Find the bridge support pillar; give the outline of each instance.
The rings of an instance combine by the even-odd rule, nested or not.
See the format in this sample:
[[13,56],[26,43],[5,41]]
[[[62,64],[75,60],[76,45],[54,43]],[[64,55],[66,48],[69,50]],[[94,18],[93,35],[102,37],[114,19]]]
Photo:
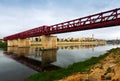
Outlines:
[[19,40],[15,39],[13,41],[12,39],[13,45],[14,46],[18,46],[18,41]]
[[30,47],[30,39],[28,38],[24,39],[18,39],[18,47]]
[[13,45],[13,40],[7,40],[7,45],[10,47],[14,46]]
[[43,49],[56,49],[57,47],[57,36],[53,36],[43,35],[42,37],[42,41],[41,39]]

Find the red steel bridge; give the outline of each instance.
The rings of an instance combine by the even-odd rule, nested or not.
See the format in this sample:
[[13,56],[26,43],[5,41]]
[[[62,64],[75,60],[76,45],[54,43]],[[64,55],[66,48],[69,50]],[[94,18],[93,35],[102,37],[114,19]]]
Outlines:
[[91,15],[84,17],[68,21],[53,25],[49,26],[43,25],[45,26],[42,26],[32,29],[25,31],[12,35],[5,37],[4,38],[5,41],[10,40],[16,39],[20,38],[21,39],[33,37],[44,35],[56,34],[60,33],[69,32],[78,31],[91,29],[102,28],[114,26],[120,25],[120,8],[117,8],[115,9],[103,12],[97,14]]

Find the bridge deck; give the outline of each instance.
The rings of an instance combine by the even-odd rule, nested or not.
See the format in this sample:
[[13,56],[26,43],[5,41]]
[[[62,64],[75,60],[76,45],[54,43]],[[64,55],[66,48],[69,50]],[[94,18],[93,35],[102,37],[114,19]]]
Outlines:
[[97,14],[91,15],[84,17],[69,21],[53,25],[49,26],[42,26],[32,29],[22,32],[12,35],[5,37],[4,38],[5,42],[7,40],[11,40],[20,38],[23,39],[21,38],[26,38],[38,36],[45,35],[55,34],[69,32],[84,30],[92,29],[101,28],[115,26],[120,25],[120,8],[116,8],[118,9],[109,10],[111,11],[102,12]]

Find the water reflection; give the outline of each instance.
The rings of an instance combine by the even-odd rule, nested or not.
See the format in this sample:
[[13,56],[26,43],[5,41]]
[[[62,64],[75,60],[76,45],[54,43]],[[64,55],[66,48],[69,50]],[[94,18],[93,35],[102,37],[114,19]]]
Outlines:
[[28,66],[39,71],[41,71],[45,69],[51,70],[48,68],[47,69],[48,66],[54,68],[58,69],[56,68],[58,67],[51,65],[51,63],[56,61],[56,59],[57,49],[51,50],[41,50],[40,47],[36,47],[24,48],[12,47],[8,47],[7,50],[8,51],[4,53],[11,56],[9,57],[11,57],[15,60],[19,61],[19,62]]
[[30,48],[24,48],[12,47],[7,47],[7,52],[9,53],[13,53],[19,56],[23,56],[29,54],[30,52]]
[[92,48],[93,52],[94,50],[94,48],[98,46],[105,46],[103,45],[73,45],[71,46],[58,46],[59,49],[68,50],[81,49],[87,49]]
[[107,49],[108,50],[112,48],[117,46],[110,45],[112,46],[108,45],[98,45],[100,46],[96,45],[74,45],[72,46],[58,46],[58,49],[50,50],[46,50],[42,51],[40,47],[35,47],[25,48],[9,47],[7,49],[7,55],[9,55],[14,59],[34,69],[36,69],[40,71],[46,69],[62,67],[63,68],[67,67],[72,64],[76,62],[78,62],[86,60],[94,56],[95,57],[99,56],[100,55],[105,53]]

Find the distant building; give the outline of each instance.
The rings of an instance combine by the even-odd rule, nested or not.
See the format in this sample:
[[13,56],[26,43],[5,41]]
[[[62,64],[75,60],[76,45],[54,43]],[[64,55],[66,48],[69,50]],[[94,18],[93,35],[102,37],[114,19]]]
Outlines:
[[[57,41],[60,42],[84,42],[97,41],[106,41],[104,39],[100,39],[94,38],[94,34],[93,33],[91,37],[88,37],[76,38],[71,37],[67,38],[57,38]],[[41,42],[42,38],[41,36],[37,36],[39,37],[34,37],[30,38],[31,42]],[[2,39],[1,38],[1,40],[2,40]]]
[[82,38],[61,38],[60,40],[60,37],[58,42],[80,42],[85,41],[83,42],[96,41],[106,41],[104,39],[100,39],[94,38],[93,34],[92,37]]

